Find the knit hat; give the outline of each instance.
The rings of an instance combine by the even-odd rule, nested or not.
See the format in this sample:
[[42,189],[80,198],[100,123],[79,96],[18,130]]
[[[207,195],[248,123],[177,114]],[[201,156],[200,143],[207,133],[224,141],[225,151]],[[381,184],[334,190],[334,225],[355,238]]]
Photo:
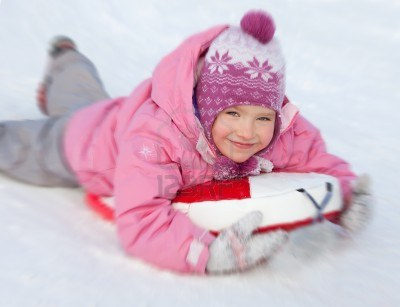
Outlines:
[[243,16],[239,27],[231,27],[221,33],[211,44],[206,54],[204,63],[196,89],[196,94],[200,120],[208,140],[216,152],[220,154],[213,141],[211,133],[212,126],[218,114],[226,108],[241,105],[252,105],[265,107],[276,111],[276,116],[274,134],[270,144],[258,154],[266,152],[273,144],[279,135],[281,123],[280,115],[285,91],[285,62],[278,41],[274,38],[275,26],[273,19],[266,11],[250,11]]

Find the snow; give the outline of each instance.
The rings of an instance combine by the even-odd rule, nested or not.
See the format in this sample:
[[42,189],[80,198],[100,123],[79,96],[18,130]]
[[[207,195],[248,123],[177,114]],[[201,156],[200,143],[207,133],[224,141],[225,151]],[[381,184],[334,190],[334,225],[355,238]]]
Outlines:
[[358,173],[369,173],[374,181],[374,192],[376,197],[374,218],[365,232],[355,237],[347,237],[332,225],[322,224],[293,233],[289,245],[268,264],[243,274],[217,277],[186,276],[160,270],[125,255],[118,243],[114,226],[99,219],[84,204],[82,190],[37,188],[20,183],[0,175],[0,306],[279,306],[400,306],[400,202],[397,194],[400,150],[397,134],[400,130],[399,104],[400,46],[400,2],[396,0],[246,0],[207,0],[199,1],[177,0],[118,1],[92,0],[81,1],[3,0],[0,5],[0,120],[41,117],[34,102],[35,88],[41,76],[46,58],[45,50],[48,39],[56,34],[66,34],[74,38],[80,48],[97,66],[109,92],[114,96],[128,94],[138,82],[150,75],[157,61],[189,35],[213,25],[223,23],[238,24],[243,13],[252,8],[268,9],[276,19],[277,29],[287,60],[287,93],[307,117],[321,129],[330,151],[347,159]]

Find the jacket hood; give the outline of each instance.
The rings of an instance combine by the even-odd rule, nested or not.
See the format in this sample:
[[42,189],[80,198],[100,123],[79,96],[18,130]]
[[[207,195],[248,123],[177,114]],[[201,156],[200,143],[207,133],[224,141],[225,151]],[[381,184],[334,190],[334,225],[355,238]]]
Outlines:
[[151,96],[152,100],[170,116],[180,131],[194,143],[198,142],[199,132],[199,125],[194,113],[192,99],[194,84],[194,79],[197,63],[200,57],[208,48],[213,40],[224,30],[229,26],[225,25],[220,25],[191,36],[184,41],[173,51],[162,59],[156,67],[153,73],[152,80],[152,89]]

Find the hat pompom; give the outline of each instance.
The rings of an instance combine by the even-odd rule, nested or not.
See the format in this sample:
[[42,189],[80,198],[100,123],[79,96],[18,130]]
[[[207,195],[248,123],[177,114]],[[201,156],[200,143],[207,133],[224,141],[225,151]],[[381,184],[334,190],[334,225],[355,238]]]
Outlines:
[[268,43],[273,37],[275,32],[275,24],[271,15],[264,11],[250,11],[245,14],[241,20],[240,25],[243,31],[247,33],[255,38],[259,41],[264,44]]

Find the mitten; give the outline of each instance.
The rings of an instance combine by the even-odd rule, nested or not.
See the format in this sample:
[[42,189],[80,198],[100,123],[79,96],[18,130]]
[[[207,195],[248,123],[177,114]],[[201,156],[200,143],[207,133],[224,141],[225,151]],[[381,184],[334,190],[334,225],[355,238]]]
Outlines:
[[353,189],[352,196],[350,204],[346,210],[342,214],[339,222],[341,226],[350,232],[354,233],[364,228],[372,215],[372,204],[373,198],[370,189],[370,179],[368,175],[364,174],[359,177],[355,182]]
[[280,230],[263,234],[253,234],[253,232],[261,223],[263,216],[261,212],[256,211],[248,214],[230,227],[222,231],[216,239],[212,243],[209,248],[209,258],[206,269],[208,273],[214,274],[229,273],[246,270],[269,258],[288,240],[288,236],[287,232]]

